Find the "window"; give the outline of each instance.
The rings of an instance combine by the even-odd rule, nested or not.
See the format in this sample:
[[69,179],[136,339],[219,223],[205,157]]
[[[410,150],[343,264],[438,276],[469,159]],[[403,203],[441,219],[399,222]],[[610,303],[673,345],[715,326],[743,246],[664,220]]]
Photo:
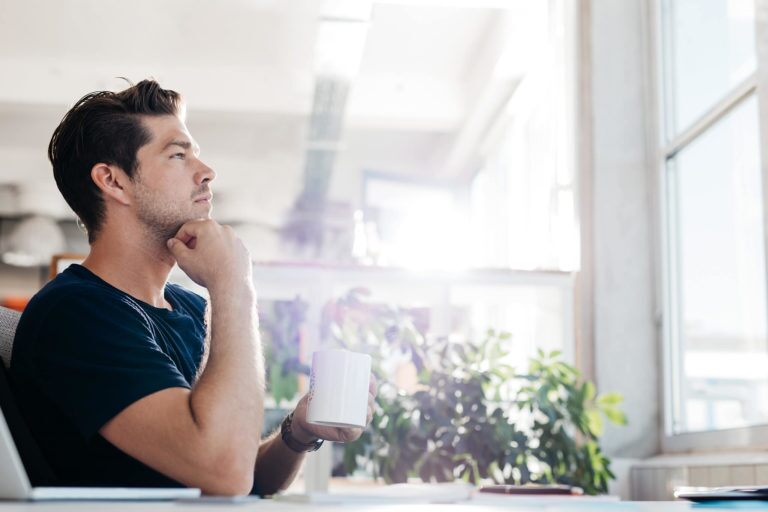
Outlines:
[[703,433],[718,432],[719,446],[741,444],[751,436],[727,435],[724,430],[768,425],[768,307],[766,303],[765,204],[761,163],[760,120],[758,106],[754,0],[659,0],[658,16],[660,40],[661,114],[660,161],[663,246],[666,389],[665,450],[670,451],[704,447]]
[[465,220],[467,216],[459,192],[448,186],[368,172],[364,176],[364,217],[367,221],[363,237],[356,235],[355,241],[365,240],[366,255],[376,264],[415,269],[464,269],[470,266],[467,247],[463,242],[469,235],[469,226]]
[[663,43],[664,57],[668,64],[665,79],[667,87],[666,110],[669,123],[667,136],[678,135],[724,98],[737,86],[753,74],[756,67],[754,17],[754,0],[662,0]]
[[579,269],[579,235],[577,213],[577,185],[575,175],[574,127],[575,123],[574,78],[572,63],[576,60],[571,37],[570,17],[567,2],[550,2],[549,28],[542,27],[544,39],[528,51],[535,55],[536,64],[520,81],[510,102],[504,107],[484,143],[486,147],[482,165],[472,182],[469,201],[471,214],[472,260],[475,265],[526,270],[538,269],[572,271]]

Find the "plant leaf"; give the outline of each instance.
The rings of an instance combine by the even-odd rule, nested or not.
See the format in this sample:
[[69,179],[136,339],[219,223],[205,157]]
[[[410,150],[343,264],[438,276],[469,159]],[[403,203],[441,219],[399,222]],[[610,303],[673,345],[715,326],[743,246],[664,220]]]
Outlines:
[[615,406],[623,402],[623,394],[616,392],[601,394],[597,399],[596,403],[601,406]]
[[604,424],[601,416],[598,410],[593,409],[586,411],[585,415],[586,414],[588,430],[596,437],[602,436],[604,431]]
[[595,397],[596,393],[596,389],[593,383],[589,381],[583,382],[583,387],[584,401],[592,401]]
[[620,425],[626,425],[628,421],[625,413],[615,408],[603,408],[602,411],[608,420],[615,424]]

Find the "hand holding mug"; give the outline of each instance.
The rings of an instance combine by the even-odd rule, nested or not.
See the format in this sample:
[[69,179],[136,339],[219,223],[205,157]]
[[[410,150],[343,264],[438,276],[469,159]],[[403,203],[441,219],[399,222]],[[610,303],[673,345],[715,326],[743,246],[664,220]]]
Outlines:
[[308,443],[316,439],[322,439],[335,442],[340,442],[344,443],[351,442],[359,438],[370,423],[372,419],[375,401],[377,394],[377,385],[375,377],[371,373],[368,388],[368,395],[365,422],[364,426],[333,426],[318,424],[308,423],[307,416],[309,394],[305,395],[299,402],[294,412],[293,423],[293,433],[299,442]]
[[371,360],[370,355],[335,349],[315,352],[313,356],[309,394],[301,399],[294,414],[295,432],[300,441],[310,441],[318,438],[340,442],[348,442],[357,439],[372,419],[374,403],[377,391],[377,385],[371,373]]

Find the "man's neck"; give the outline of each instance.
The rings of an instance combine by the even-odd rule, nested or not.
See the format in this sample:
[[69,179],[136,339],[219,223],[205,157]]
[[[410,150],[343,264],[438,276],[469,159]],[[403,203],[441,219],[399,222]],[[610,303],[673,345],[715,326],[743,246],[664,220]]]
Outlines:
[[92,245],[90,253],[82,265],[111,285],[137,299],[159,308],[172,308],[164,297],[164,288],[170,272],[175,262],[167,249],[154,240],[123,237],[105,231]]

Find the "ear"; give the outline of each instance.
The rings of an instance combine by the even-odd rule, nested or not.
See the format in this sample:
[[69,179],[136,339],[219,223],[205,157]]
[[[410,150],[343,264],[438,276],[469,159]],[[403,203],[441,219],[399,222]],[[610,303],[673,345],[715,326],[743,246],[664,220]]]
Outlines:
[[91,178],[104,195],[105,199],[110,198],[124,205],[130,205],[130,196],[126,193],[125,186],[129,180],[127,176],[121,169],[116,166],[102,163],[95,164],[91,171]]

